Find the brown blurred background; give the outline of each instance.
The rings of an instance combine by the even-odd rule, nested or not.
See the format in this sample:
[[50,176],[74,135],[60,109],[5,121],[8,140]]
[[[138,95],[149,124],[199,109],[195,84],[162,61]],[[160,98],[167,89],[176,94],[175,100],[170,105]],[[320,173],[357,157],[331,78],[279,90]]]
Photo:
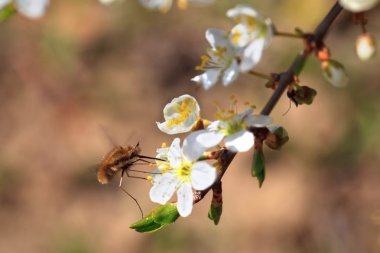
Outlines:
[[[196,73],[194,69],[208,45],[204,37],[205,30],[211,26],[228,30],[233,23],[225,17],[225,11],[238,3],[252,3],[263,15],[270,16],[280,31],[292,31],[296,26],[311,32],[333,4],[333,0],[313,1],[257,1],[217,0],[215,5],[204,7],[192,7],[184,12],[174,8],[166,15],[145,10],[134,0],[129,0],[106,7],[93,0],[52,1],[45,18],[35,22],[18,15],[0,25],[0,232],[0,252],[56,253],[151,252],[312,252],[380,252],[380,153],[379,58],[367,63],[360,62],[355,55],[354,44],[360,30],[351,24],[350,14],[343,12],[333,27],[327,40],[333,57],[344,64],[352,80],[346,89],[334,89],[322,78],[317,60],[311,58],[301,77],[302,83],[319,90],[313,106],[294,107],[284,116],[290,102],[284,97],[272,114],[276,123],[287,127],[291,141],[279,152],[266,150],[267,178],[261,190],[256,179],[250,177],[250,152],[238,155],[224,178],[224,210],[220,224],[216,226],[207,218],[210,196],[196,206],[192,215],[154,234],[139,234],[127,227],[141,216],[135,203],[117,188],[117,182],[106,186],[99,185],[96,178],[96,166],[112,147],[107,134],[119,144],[134,144],[139,140],[144,154],[154,156],[156,148],[163,142],[171,143],[172,137],[159,132],[154,122],[163,120],[162,107],[174,97],[187,93],[195,95],[201,105],[202,115],[211,119],[214,113],[212,101],[219,101],[222,106],[229,106],[229,95],[236,95],[241,104],[247,100],[262,108],[272,92],[263,87],[263,80],[246,75],[226,89],[220,85],[206,92],[189,81]],[[302,46],[302,41],[275,37],[256,70],[268,72],[284,71]],[[140,202],[145,212],[155,206],[149,199],[149,182],[126,178],[126,187]],[[380,8],[370,12],[368,29],[380,40]]]

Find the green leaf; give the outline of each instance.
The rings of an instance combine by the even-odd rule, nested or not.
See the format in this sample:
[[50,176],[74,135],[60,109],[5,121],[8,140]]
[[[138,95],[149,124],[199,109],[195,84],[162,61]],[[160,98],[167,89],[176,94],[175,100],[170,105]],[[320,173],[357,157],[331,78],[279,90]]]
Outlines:
[[161,224],[161,225],[165,225],[173,223],[178,219],[179,215],[176,205],[171,203],[168,203],[168,204],[160,206],[153,211],[153,218],[155,222]]
[[138,221],[130,225],[130,228],[133,229],[138,232],[144,233],[148,233],[155,232],[165,226],[161,224],[155,222],[154,219],[152,215],[149,215]]
[[163,228],[163,227],[174,222],[178,219],[179,215],[177,208],[175,204],[168,203],[168,204],[159,206],[154,209],[147,215],[140,220],[130,225],[130,228],[138,232],[145,233],[151,233]]
[[208,218],[213,221],[215,225],[219,225],[218,224],[220,220],[220,216],[221,218],[223,206],[221,205],[215,206],[213,205],[212,204],[208,213]]
[[14,14],[16,13],[16,9],[14,5],[13,4],[9,4],[7,5],[1,9],[0,10],[0,22],[6,21],[9,18]]
[[255,149],[253,157],[253,160],[251,169],[251,173],[253,177],[257,177],[257,178],[259,182],[259,187],[261,188],[265,178],[265,163],[264,154],[262,150],[257,150]]

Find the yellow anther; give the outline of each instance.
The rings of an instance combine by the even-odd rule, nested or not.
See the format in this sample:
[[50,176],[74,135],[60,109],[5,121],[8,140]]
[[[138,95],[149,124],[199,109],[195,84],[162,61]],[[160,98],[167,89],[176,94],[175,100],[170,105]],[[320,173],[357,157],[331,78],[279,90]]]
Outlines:
[[147,176],[146,179],[150,181],[154,179],[153,178],[152,176]]
[[164,141],[161,145],[161,148],[165,148],[167,145]]
[[148,163],[150,164],[147,166],[152,167],[155,165],[153,163]]
[[206,55],[202,55],[201,58],[201,64],[195,67],[196,70],[204,70],[209,62],[210,60],[210,56]]
[[232,32],[233,38],[232,36],[231,42],[234,44],[238,44],[239,40],[241,39],[242,33],[236,29],[233,29]]

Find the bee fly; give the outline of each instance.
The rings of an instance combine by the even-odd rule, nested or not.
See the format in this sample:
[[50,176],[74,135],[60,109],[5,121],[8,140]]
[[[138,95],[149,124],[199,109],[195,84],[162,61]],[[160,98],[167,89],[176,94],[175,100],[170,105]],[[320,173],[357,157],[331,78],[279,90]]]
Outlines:
[[116,147],[109,152],[105,157],[101,163],[97,175],[98,181],[102,184],[106,184],[113,179],[116,174],[121,170],[121,176],[119,184],[119,188],[134,200],[139,208],[142,215],[143,216],[142,210],[137,200],[128,192],[122,187],[122,182],[124,173],[129,177],[134,178],[147,179],[143,177],[133,176],[127,172],[132,171],[152,174],[149,172],[131,169],[132,165],[137,165],[137,162],[141,162],[145,164],[149,164],[152,163],[146,159],[158,160],[162,160],[157,158],[146,156],[140,155],[141,149],[138,142],[134,147],[129,145],[125,147],[120,146]]

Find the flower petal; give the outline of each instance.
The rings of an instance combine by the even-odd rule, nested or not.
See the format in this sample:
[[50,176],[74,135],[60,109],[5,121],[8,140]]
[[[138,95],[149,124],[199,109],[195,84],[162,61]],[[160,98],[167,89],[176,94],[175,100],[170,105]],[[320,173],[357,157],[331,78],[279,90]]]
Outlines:
[[202,161],[193,164],[193,166],[191,174],[191,179],[193,188],[197,190],[203,190],[207,188],[213,184],[216,178],[216,171],[215,167],[212,166],[206,162]]
[[217,69],[211,69],[204,72],[204,73],[193,78],[191,80],[199,84],[203,85],[204,89],[208,89],[215,85],[221,73],[221,70]]
[[227,69],[225,71],[223,77],[223,85],[226,86],[235,81],[238,76],[239,72],[238,64],[236,60],[233,60],[231,66]]
[[204,130],[200,130],[196,137],[196,142],[208,149],[214,147],[220,143],[223,139],[224,138],[224,134],[219,132],[213,131]]
[[174,193],[176,189],[177,189],[180,182],[177,176],[173,174],[169,173],[165,173],[160,177],[155,177],[153,181],[153,186],[150,190],[150,198],[153,202],[161,204],[166,204],[170,199]]
[[177,192],[177,209],[179,213],[182,217],[186,217],[190,215],[193,207],[193,195],[192,188],[190,182],[184,182],[180,187],[178,191]]
[[49,0],[16,0],[15,3],[19,12],[26,16],[30,18],[39,18],[43,16],[47,7],[49,3]]
[[211,28],[207,30],[205,36],[212,48],[223,47],[229,45],[228,41],[226,40],[227,36],[226,32],[222,30],[213,28]]
[[254,144],[254,136],[251,132],[244,130],[237,133],[230,135],[225,138],[226,147],[232,151],[235,152],[244,152],[249,150]]
[[182,161],[183,154],[181,149],[180,146],[180,140],[179,138],[175,138],[172,143],[169,149],[169,151],[167,155],[168,157],[168,161],[170,162],[170,166],[173,168],[179,167],[181,165]]
[[200,133],[206,130],[201,130],[193,132],[184,139],[183,146],[183,151],[184,155],[189,159],[187,160],[193,161],[199,158],[207,149],[207,148],[201,145],[197,142],[197,138]]
[[240,65],[240,69],[242,72],[246,72],[250,70],[260,61],[265,44],[265,38],[257,38],[250,44],[246,48],[243,53],[242,60]]
[[252,8],[247,5],[239,4],[233,8],[228,10],[226,14],[228,18],[236,18],[242,15],[250,16],[253,17],[257,17],[258,15],[256,11]]
[[272,118],[270,116],[264,115],[255,115],[250,117],[249,117],[246,122],[246,125],[254,127],[263,127],[267,126],[272,123]]
[[378,4],[379,2],[379,0],[339,0],[339,2],[342,6],[344,8],[350,11],[355,12],[361,12],[366,11],[372,8]]

